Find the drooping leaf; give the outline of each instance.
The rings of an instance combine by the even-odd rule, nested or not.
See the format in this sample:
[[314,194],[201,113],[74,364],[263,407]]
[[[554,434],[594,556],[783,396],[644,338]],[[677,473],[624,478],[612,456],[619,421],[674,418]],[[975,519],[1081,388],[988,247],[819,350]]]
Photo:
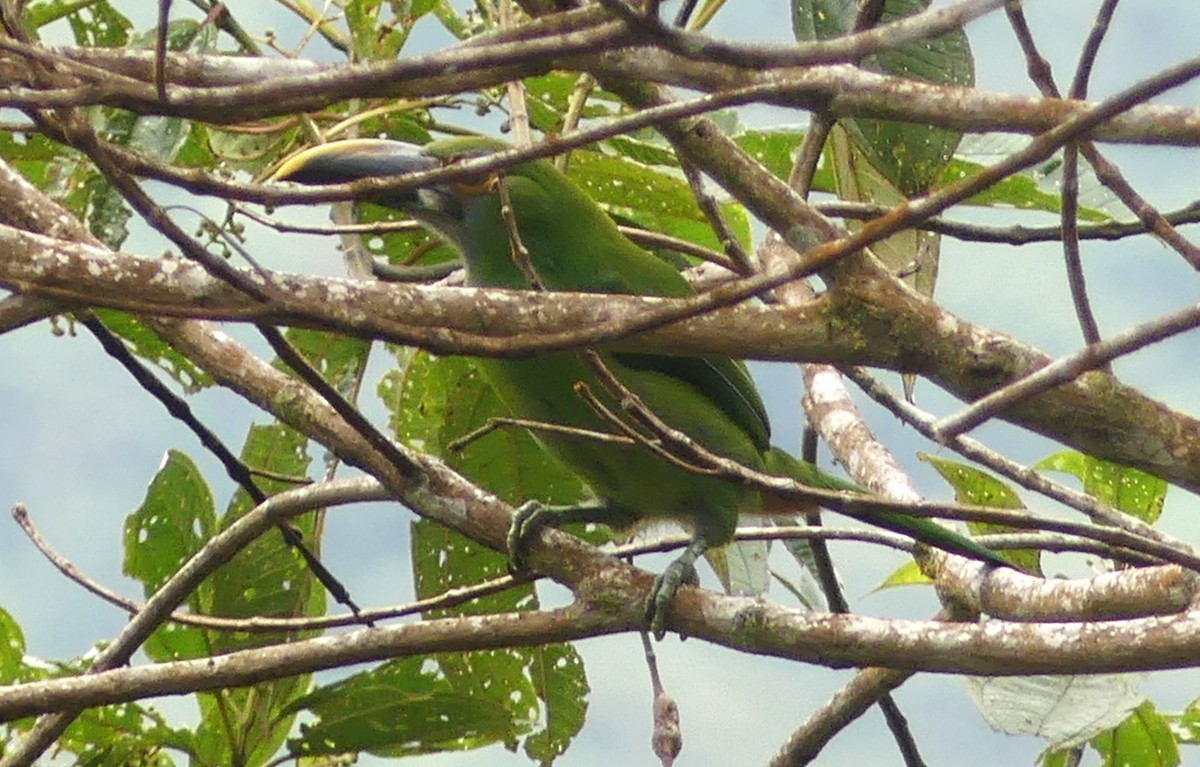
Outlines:
[[20,680],[26,648],[24,635],[18,623],[7,611],[0,607],[0,684],[10,684]]
[[212,384],[211,377],[173,347],[164,342],[137,317],[117,310],[95,309],[95,313],[109,331],[124,340],[130,352],[165,372],[181,386],[186,393],[194,393]]
[[[209,486],[192,460],[182,452],[171,450],[150,484],[142,504],[125,521],[123,573],[142,582],[144,595],[149,597],[173,576],[216,530],[215,507]],[[208,651],[203,631],[169,622],[159,627],[142,648],[152,660],[165,662],[201,657]],[[203,586],[189,594],[186,604],[194,612],[207,612],[212,592]]]
[[898,567],[881,583],[872,590],[877,591],[900,586],[925,585],[932,582],[930,578],[922,572],[918,563],[914,560],[909,560]]
[[770,582],[770,574],[767,561],[770,549],[768,541],[736,541],[728,545],[706,552],[705,557],[716,573],[726,593],[745,596],[761,596],[767,592]]
[[989,724],[996,730],[1010,734],[1032,734],[1046,740],[1048,750],[1064,749],[1087,742],[1098,734],[1119,724],[1146,699],[1139,689],[1144,674],[1108,674],[1087,676],[969,677],[964,679],[968,693]]
[[[392,425],[399,439],[446,459],[455,469],[511,503],[533,498],[552,503],[578,502],[584,494],[580,481],[547,455],[524,429],[500,428],[453,451],[451,442],[475,431],[490,419],[507,414],[466,358],[437,358],[422,352],[400,351],[401,369],[388,374],[380,384],[380,395],[392,413]],[[502,733],[514,743],[524,734],[526,751],[546,760],[563,751],[582,725],[587,686],[582,664],[573,648],[564,644],[540,647],[439,655],[430,659],[457,690],[483,695],[475,687],[482,685],[505,702],[511,721]],[[431,521],[419,520],[412,525],[412,558],[418,598],[426,598],[506,574],[508,558]],[[481,614],[538,608],[533,586],[525,585],[428,615]],[[480,731],[498,723],[491,708],[467,712],[484,717]],[[480,745],[494,740],[466,739],[464,747]]]
[[[940,177],[962,136],[957,132],[919,124],[861,118],[849,118],[841,122],[874,168],[906,197],[925,193]],[[935,38],[908,42],[866,57],[859,64],[870,71],[942,85],[971,86],[974,81],[973,58],[966,35],[959,29]],[[856,9],[854,0],[792,0],[793,28],[797,41],[818,40],[841,36],[851,31]],[[929,0],[886,0],[880,23],[888,23],[928,9]]]
[[558,756],[564,753],[571,742],[583,727],[590,690],[582,659],[572,645],[559,643],[532,648],[529,667],[529,674],[536,693],[542,704],[543,709],[538,728],[526,736],[524,745],[527,755],[541,764],[549,764]]
[[1101,767],[1175,767],[1182,762],[1176,739],[1168,720],[1158,712],[1151,701],[1145,701],[1119,725],[1108,732],[1096,736],[1090,743],[1102,757]]
[[[959,503],[993,507],[1003,509],[1023,509],[1024,505],[1015,492],[1009,486],[986,473],[969,465],[922,453],[920,459],[931,465],[955,490],[955,500]],[[1040,573],[1040,553],[1035,550],[1002,551],[1000,555],[1012,562],[1025,572]],[[970,522],[967,527],[974,534],[1013,532],[1012,528],[1006,526],[979,522]]]
[[[940,252],[941,235],[916,229],[905,229],[873,244],[869,250],[888,270],[922,295],[932,297],[936,283]],[[839,198],[848,200],[873,203],[890,207],[903,203],[906,197],[854,148],[845,131],[835,127],[831,134],[829,145]],[[861,222],[851,222],[849,227],[853,230],[861,226]],[[905,392],[911,396],[907,383]]]

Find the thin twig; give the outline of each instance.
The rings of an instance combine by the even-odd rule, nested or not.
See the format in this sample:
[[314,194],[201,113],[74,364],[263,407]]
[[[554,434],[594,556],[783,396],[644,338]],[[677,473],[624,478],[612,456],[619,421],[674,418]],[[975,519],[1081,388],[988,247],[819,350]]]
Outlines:
[[666,691],[660,677],[655,651],[647,631],[639,632],[643,649],[643,655],[651,678],[653,697],[653,711],[652,749],[664,767],[671,767],[683,746],[678,706],[673,698]]
[[[342,502],[348,489],[359,490],[355,500],[367,498],[374,487],[377,500],[387,499],[387,495],[375,481],[362,478],[286,491],[277,494],[236,520],[209,540],[160,587],[137,615],[133,616],[116,638],[96,654],[86,674],[97,674],[125,664],[148,637],[203,580],[266,531],[291,517],[327,505]],[[30,764],[54,742],[61,733],[83,710],[77,706],[73,706],[40,718],[27,732],[24,738],[0,760],[5,767]]]
[[[914,224],[914,228],[946,235],[963,241],[994,243],[1018,246],[1038,242],[1056,242],[1062,239],[1061,226],[1029,226],[1021,224],[1009,226],[983,225],[935,217]],[[1098,240],[1113,241],[1154,232],[1142,220],[1115,221],[1077,226],[1079,240]],[[826,216],[856,220],[867,220],[885,214],[891,207],[873,203],[838,201],[825,202],[817,201],[812,203],[814,209]],[[1193,202],[1177,210],[1163,215],[1163,220],[1173,226],[1200,222],[1200,202]]]
[[[1117,168],[1102,155],[1091,141],[1080,141],[1078,147],[1080,152],[1094,169],[1097,177],[1142,223],[1145,228],[1182,256],[1195,269],[1200,270],[1200,250],[1183,236],[1174,225],[1132,187]],[[1050,74],[1050,65],[1039,54],[1019,3],[1010,2],[1005,5],[1007,15],[1028,62],[1031,78],[1046,95],[1057,98],[1060,94]],[[1106,0],[1097,14],[1096,20],[1089,34],[1072,86],[1073,91],[1084,89],[1092,58],[1102,39],[1116,3]]]
[[[530,582],[535,576],[527,574],[509,574],[477,584],[448,590],[440,594],[404,605],[363,610],[351,614],[298,618],[279,618],[260,616],[245,618],[233,618],[178,611],[172,612],[167,620],[174,623],[214,631],[253,633],[301,632],[360,625],[453,607],[477,599],[499,593]],[[30,519],[27,509],[21,503],[13,507],[12,515],[22,530],[43,556],[68,578],[105,601],[131,614],[136,614],[145,609],[145,602],[124,597],[86,575],[45,541]]]
[[[596,80],[590,73],[584,72],[578,76],[567,105],[567,109],[563,117],[562,132],[571,132],[577,129],[588,99],[596,84]],[[570,152],[566,151],[554,158],[555,165],[559,171],[565,174],[568,169]]]
[[461,450],[471,443],[500,428],[515,427],[533,431],[538,431],[631,446],[638,443],[633,438],[616,434],[527,419],[508,417],[495,417],[489,419],[486,423],[462,436],[448,442],[446,446],[447,450],[456,452]]
[[500,174],[494,182],[501,203],[500,212],[509,237],[510,253],[515,264],[525,278],[529,289],[539,292],[546,289],[531,260],[531,256],[520,235],[516,218],[516,213],[509,195],[505,177]]
[[258,329],[282,361],[302,380],[315,390],[345,421],[409,479],[414,479],[423,473],[419,465],[376,427],[353,404],[348,401],[307,362],[275,327],[267,325],[259,325]]
[[155,32],[155,57],[154,78],[156,91],[160,99],[165,102],[167,100],[166,59],[168,48],[167,43],[169,24],[171,0],[158,0],[158,21]]
[[[942,443],[965,457],[999,473],[1024,487],[1079,511],[1098,524],[1122,528],[1133,534],[1153,540],[1192,556],[1200,557],[1200,553],[1189,544],[1137,519],[1099,502],[1094,498],[1053,480],[987,447],[971,437],[958,435]],[[861,368],[853,367],[844,371],[867,395],[929,439],[936,439],[935,419],[886,387]]]
[[681,165],[694,199],[721,244],[733,270],[742,275],[752,274],[755,268],[750,258],[726,223],[716,200],[705,190],[703,175],[690,163],[681,160]]
[[[717,471],[690,462],[679,456],[652,434],[648,435],[637,430],[602,402],[600,398],[585,384],[581,382],[576,384],[575,391],[600,417],[612,423],[622,430],[634,444],[640,445],[666,461],[688,472],[699,475],[714,475]],[[648,412],[646,406],[616,378],[596,353],[589,350],[580,351],[581,357],[597,372],[610,396],[616,397],[627,411],[631,407]]]
[[956,414],[940,419],[934,427],[938,441],[944,441],[970,430],[1003,410],[1033,397],[1053,387],[1070,381],[1115,359],[1194,328],[1200,325],[1200,303],[1140,325],[1052,362],[1036,371],[1018,379],[973,403]]
[[[1078,160],[1079,144],[1073,142],[1065,146],[1063,156],[1060,216],[1064,259],[1070,293],[1085,344],[1091,345],[1099,342],[1101,337],[1096,319],[1088,296],[1079,245],[1078,226]],[[1019,5],[1009,3],[1005,9],[1026,57],[1029,76],[1045,95],[1059,97],[1060,93],[1054,81],[1049,63],[1038,52]],[[1089,70],[1101,40],[1095,24],[1082,52],[1076,75],[1076,85],[1083,88],[1086,82],[1079,79],[1080,72]],[[1103,6],[1098,13],[1098,19],[1105,16]]]
[[[229,476],[247,495],[255,505],[263,504],[267,496],[255,482],[250,469],[226,446],[222,440],[196,417],[187,403],[138,362],[120,340],[115,337],[93,313],[83,312],[77,315],[79,320],[96,338],[106,352],[125,368],[140,386],[163,406],[167,412],[185,425],[221,464]],[[358,608],[341,582],[316,556],[305,541],[301,532],[292,525],[280,525],[279,530],[285,542],[297,551],[321,585],[339,602],[355,612]]]
[[[526,147],[532,144],[529,115],[526,103],[524,86],[522,82],[514,80],[505,84],[509,101],[509,111],[508,126],[514,137],[514,144],[519,147]],[[499,24],[501,30],[511,29],[514,25],[513,0],[498,0]]]

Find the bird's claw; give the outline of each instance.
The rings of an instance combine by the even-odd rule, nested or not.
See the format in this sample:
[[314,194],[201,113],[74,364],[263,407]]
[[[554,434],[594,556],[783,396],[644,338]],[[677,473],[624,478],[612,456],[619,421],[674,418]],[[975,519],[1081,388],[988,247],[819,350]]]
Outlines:
[[513,519],[506,537],[506,544],[510,571],[515,573],[527,570],[524,556],[524,549],[529,536],[533,535],[542,524],[541,518],[544,507],[540,502],[530,500],[524,503],[514,511]]
[[656,640],[660,641],[665,637],[667,629],[666,622],[671,603],[680,584],[698,585],[699,579],[694,564],[681,558],[672,561],[662,573],[657,576],[649,593],[646,606],[646,617],[652,633]]

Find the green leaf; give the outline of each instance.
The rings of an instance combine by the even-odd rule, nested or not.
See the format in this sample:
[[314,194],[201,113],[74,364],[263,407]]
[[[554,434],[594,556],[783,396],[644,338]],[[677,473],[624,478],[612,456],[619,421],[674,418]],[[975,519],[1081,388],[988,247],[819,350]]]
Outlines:
[[1139,470],[1073,451],[1063,451],[1044,458],[1035,465],[1035,469],[1067,473],[1081,480],[1084,493],[1106,504],[1148,523],[1155,523],[1161,514],[1168,486],[1166,481]]
[[1163,714],[1179,743],[1193,746],[1200,745],[1200,700],[1193,700],[1181,714]]
[[1140,706],[1118,727],[1093,739],[1090,744],[1102,755],[1101,767],[1174,767],[1181,763],[1177,742],[1167,719],[1159,714],[1151,702],[1147,701]]
[[478,374],[469,359],[456,357],[438,358],[422,351],[401,357],[401,368],[384,376],[379,386],[379,394],[391,414],[390,427],[401,441],[445,459],[457,471],[509,503],[533,499],[556,504],[574,503],[585,496],[582,483],[541,448],[524,429],[502,427],[474,440],[458,451],[450,450],[449,443],[473,432],[491,419],[508,415],[499,400]]
[[[933,297],[939,262],[941,235],[916,229],[905,229],[870,246],[870,251],[893,275],[903,275],[903,281],[923,296]],[[846,200],[870,202],[887,206],[893,206],[905,202],[906,196],[864,159],[861,152],[856,151],[845,130],[835,127],[830,136],[829,147],[839,197]],[[863,222],[847,222],[852,232],[860,228]]]
[[1039,767],[1070,767],[1075,763],[1072,759],[1074,752],[1072,749],[1062,749],[1062,750],[1043,752],[1039,757],[1036,763]]
[[[472,586],[507,574],[507,557],[485,547],[440,524],[426,520],[415,520],[411,526],[411,554],[417,599],[428,599],[448,591]],[[435,618],[456,615],[484,615],[538,608],[537,598],[532,584],[524,584],[495,594],[487,595],[449,609],[427,611],[424,617]]]
[[88,709],[72,722],[55,745],[76,754],[76,764],[82,767],[108,767],[112,765],[135,765],[139,767],[174,767],[175,763],[165,751],[165,747],[179,747],[191,741],[187,730],[175,730],[167,726],[162,719],[152,708],[135,703],[122,704]]
[[[870,162],[850,138],[848,131],[840,125],[835,125],[830,134],[825,154],[832,159],[826,165],[833,167],[838,196],[844,200],[868,202],[891,207],[903,203],[907,197]],[[933,297],[939,268],[941,235],[909,227],[872,244],[867,250],[890,272],[918,293],[929,298]],[[904,394],[909,401],[913,400],[916,378],[913,374],[903,374],[902,379]],[[865,224],[860,221],[847,221],[847,227],[852,231],[858,231]]]
[[8,685],[21,680],[26,647],[24,635],[15,619],[4,609],[0,607],[0,684]]
[[255,175],[260,173],[271,163],[277,159],[274,150],[275,144],[272,137],[256,133],[239,133],[222,130],[213,126],[207,126],[206,131],[208,147],[215,159],[232,171],[240,171]]
[[[528,95],[527,104],[532,126],[545,134],[554,134],[562,132],[568,110],[579,80],[579,74],[553,72],[524,80]],[[612,94],[595,86],[590,90],[579,116],[585,120],[607,117],[618,114],[622,103]]]
[[[968,204],[991,207],[1008,206],[1025,210],[1040,210],[1057,214],[1061,212],[1061,153],[1048,162],[1031,167],[989,186],[969,199]],[[955,182],[1026,148],[1031,141],[1030,137],[996,134],[966,136],[960,144],[957,157],[951,161],[943,177],[942,185]],[[1080,195],[1078,213],[1080,221],[1097,222],[1112,221],[1128,213],[1117,198],[1099,180],[1092,169],[1086,166],[1079,170]]]
[[132,25],[126,17],[114,9],[107,0],[79,5],[77,12],[70,13],[66,17],[75,39],[76,44],[83,47],[122,47],[128,44]]
[[[971,466],[919,452],[918,457],[930,465],[955,489],[955,502],[1005,509],[1021,509],[1025,508],[1019,497],[1009,486],[986,473]],[[1040,573],[1040,552],[1032,550],[1001,551],[1002,556],[1026,572]],[[1013,532],[1010,527],[988,523],[970,522],[967,528],[974,534]]]
[[918,563],[914,560],[909,560],[897,568],[882,582],[871,591],[879,591],[889,588],[904,586],[931,584],[932,580],[922,572]]
[[[736,144],[778,178],[787,179],[794,164],[796,153],[804,140],[805,132],[792,129],[765,130],[747,130],[733,139]],[[826,163],[822,163],[817,172],[813,186],[814,190],[830,192],[834,189],[833,178]]]
[[76,0],[69,2],[62,0],[39,0],[29,4],[22,9],[20,19],[25,32],[38,39],[37,32],[44,26],[79,12],[89,6],[99,4],[101,0]]
[[1020,509],[1025,508],[1018,495],[1010,487],[984,472],[968,465],[927,454],[920,453],[919,458],[933,467],[955,490],[955,500],[959,503],[979,505],[1005,509]]
[[[389,2],[385,4],[382,0],[350,0],[344,4],[345,16],[353,44],[353,56],[356,61],[377,61],[394,59],[404,46],[415,23],[421,16],[433,10],[433,3],[428,0]],[[392,12],[388,17],[381,17],[381,12],[385,6]]]
[[[547,455],[524,429],[499,428],[453,452],[449,442],[476,430],[491,418],[506,415],[499,401],[466,358],[438,358],[421,351],[394,350],[401,367],[385,376],[379,387],[379,394],[390,410],[392,428],[402,441],[441,457],[468,478],[510,502],[535,498],[551,503],[578,502],[585,494],[580,480]],[[511,719],[505,730],[495,730],[498,715],[494,709],[473,709],[468,713],[485,718],[477,732],[492,732],[492,740],[479,735],[455,744],[440,743],[437,749],[474,747],[500,738],[510,745],[526,733],[525,750],[545,762],[563,751],[582,725],[587,685],[581,661],[569,645],[548,646],[437,656],[432,660],[459,692],[491,696],[504,703]],[[417,596],[425,598],[492,579],[507,572],[507,558],[435,523],[420,519],[412,524],[412,557]],[[427,616],[486,614],[538,608],[533,585],[523,585],[443,611],[431,611]]]
[[[324,331],[293,328],[287,331],[285,335],[287,341],[320,375],[346,398],[352,400],[357,389],[360,376],[365,365],[371,343],[366,340]],[[276,359],[275,367],[287,368]]]
[[95,309],[94,312],[110,332],[122,339],[130,352],[162,370],[180,385],[186,393],[194,393],[213,384],[211,377],[189,359],[161,340],[158,336],[136,317],[117,310]]
[[[687,184],[675,177],[660,173],[626,159],[581,151],[573,154],[567,174],[586,192],[614,215],[626,218],[645,228],[664,233],[720,251],[721,246],[696,203]],[[743,247],[749,247],[751,242],[749,220],[743,208],[733,203],[721,203],[720,207],[726,224]]]
[[[142,504],[125,521],[123,573],[142,582],[144,595],[149,597],[177,572],[184,562],[194,554],[216,530],[214,502],[207,483],[191,459],[182,452],[171,450],[150,484]],[[202,657],[208,653],[203,631],[168,622],[157,629],[142,648],[152,660],[163,662]],[[187,605],[193,612],[204,612],[208,606],[203,595],[209,591],[203,587],[188,596]]]
[[[269,533],[254,541],[214,574],[210,580],[214,588],[212,611],[216,614],[231,617],[270,616],[287,617],[308,614],[309,593],[312,587],[311,578],[303,561],[282,539],[278,533]],[[274,424],[251,426],[240,458],[248,467],[298,479],[306,477],[310,459],[306,451],[307,439],[289,427]],[[219,653],[262,646],[290,638],[290,634],[267,634],[241,635],[226,632],[215,636],[213,649]],[[219,522],[224,529],[255,506],[240,488]],[[255,481],[267,495],[295,486],[294,482],[258,477]],[[308,514],[291,522],[311,542],[316,525],[315,514]]]
[[654,141],[646,140],[639,136],[616,136],[605,143],[619,153],[618,154],[644,166],[659,166],[673,168],[680,168],[679,162],[670,148]]
[[[1061,196],[1042,188],[1045,182],[1044,175],[1039,168],[1031,168],[1006,178],[966,200],[964,204],[983,207],[1007,207],[1056,213],[1061,212]],[[787,179],[794,162],[796,151],[803,141],[804,132],[789,128],[765,130],[746,130],[734,138],[735,142],[780,179]],[[962,146],[968,151],[950,160],[936,186],[944,186],[980,172],[985,168],[979,141],[967,139]],[[813,191],[834,193],[836,189],[831,162],[821,162],[813,179]],[[1080,220],[1096,222],[1111,221],[1113,217],[1100,208],[1080,206]],[[1003,144],[1009,151],[1017,151],[1028,143],[1027,138],[1010,144]],[[673,165],[674,161],[656,157],[653,164]],[[640,162],[651,162],[635,155]]]
[[[428,265],[460,260],[457,251],[424,228],[405,231],[391,232],[384,235],[367,235],[361,240],[368,251],[374,256],[382,256],[391,264],[404,264]],[[359,204],[357,220],[361,223],[393,222],[406,220],[406,216],[395,210],[372,204]]]
[[527,736],[524,745],[527,755],[541,764],[549,764],[556,757],[565,752],[570,743],[584,725],[589,688],[582,659],[572,645],[566,644],[551,644],[530,648],[531,660],[529,674],[536,693],[543,705],[544,711],[540,721],[541,727]]
[[[308,689],[310,675],[304,674],[274,682],[198,695],[202,717],[195,734],[196,761],[214,764],[264,764],[287,738],[292,718],[283,714],[287,705]],[[323,614],[325,595],[297,553],[284,543],[281,533],[272,530],[250,544],[206,581],[211,593],[209,610],[216,615],[245,618],[253,616],[290,617]],[[240,458],[247,466],[283,476],[306,477],[310,460],[305,449],[308,440],[290,428],[280,425],[252,426]],[[271,645],[310,635],[314,632],[278,632],[262,633],[206,632],[210,655]],[[252,508],[252,502],[240,489],[219,524],[224,528]],[[318,514],[311,513],[290,522],[313,547]],[[280,479],[258,478],[258,484],[268,494],[295,485]]]
[[445,29],[457,39],[462,40],[470,36],[472,32],[471,24],[456,12],[449,0],[435,0],[431,11]]
[[[961,137],[958,132],[918,124],[857,118],[840,121],[873,166],[907,198],[927,192],[941,176]],[[859,65],[870,71],[937,84],[969,86],[974,82],[973,59],[967,37],[960,29],[935,38],[908,42],[866,57]],[[844,0],[793,0],[793,28],[798,41],[825,39],[846,35],[851,29],[855,13],[855,3]],[[931,0],[886,0],[881,23],[888,23],[927,9]]]
[[[288,708],[288,714],[307,710],[317,721],[301,724],[301,736],[288,740],[288,749],[297,757],[363,751],[382,756],[405,756],[476,748],[498,742],[510,744],[532,727],[534,712],[522,704],[490,693],[488,685],[476,684],[464,689],[446,677],[435,660],[419,657],[402,658],[313,691]],[[493,665],[486,665],[479,672],[501,671]],[[514,717],[514,709],[520,708],[521,717]]]

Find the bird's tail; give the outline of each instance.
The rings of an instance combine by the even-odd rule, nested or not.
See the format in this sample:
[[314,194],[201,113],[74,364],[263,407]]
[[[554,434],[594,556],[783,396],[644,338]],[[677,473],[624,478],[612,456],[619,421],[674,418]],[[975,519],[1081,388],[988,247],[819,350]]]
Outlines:
[[[866,524],[908,536],[920,542],[947,552],[998,566],[1015,567],[998,553],[929,519],[915,517],[892,511],[860,511],[850,508],[836,511]],[[779,448],[773,447],[766,454],[766,468],[770,473],[791,478],[804,485],[821,489],[866,493],[863,488],[825,473],[811,464],[800,460]]]

